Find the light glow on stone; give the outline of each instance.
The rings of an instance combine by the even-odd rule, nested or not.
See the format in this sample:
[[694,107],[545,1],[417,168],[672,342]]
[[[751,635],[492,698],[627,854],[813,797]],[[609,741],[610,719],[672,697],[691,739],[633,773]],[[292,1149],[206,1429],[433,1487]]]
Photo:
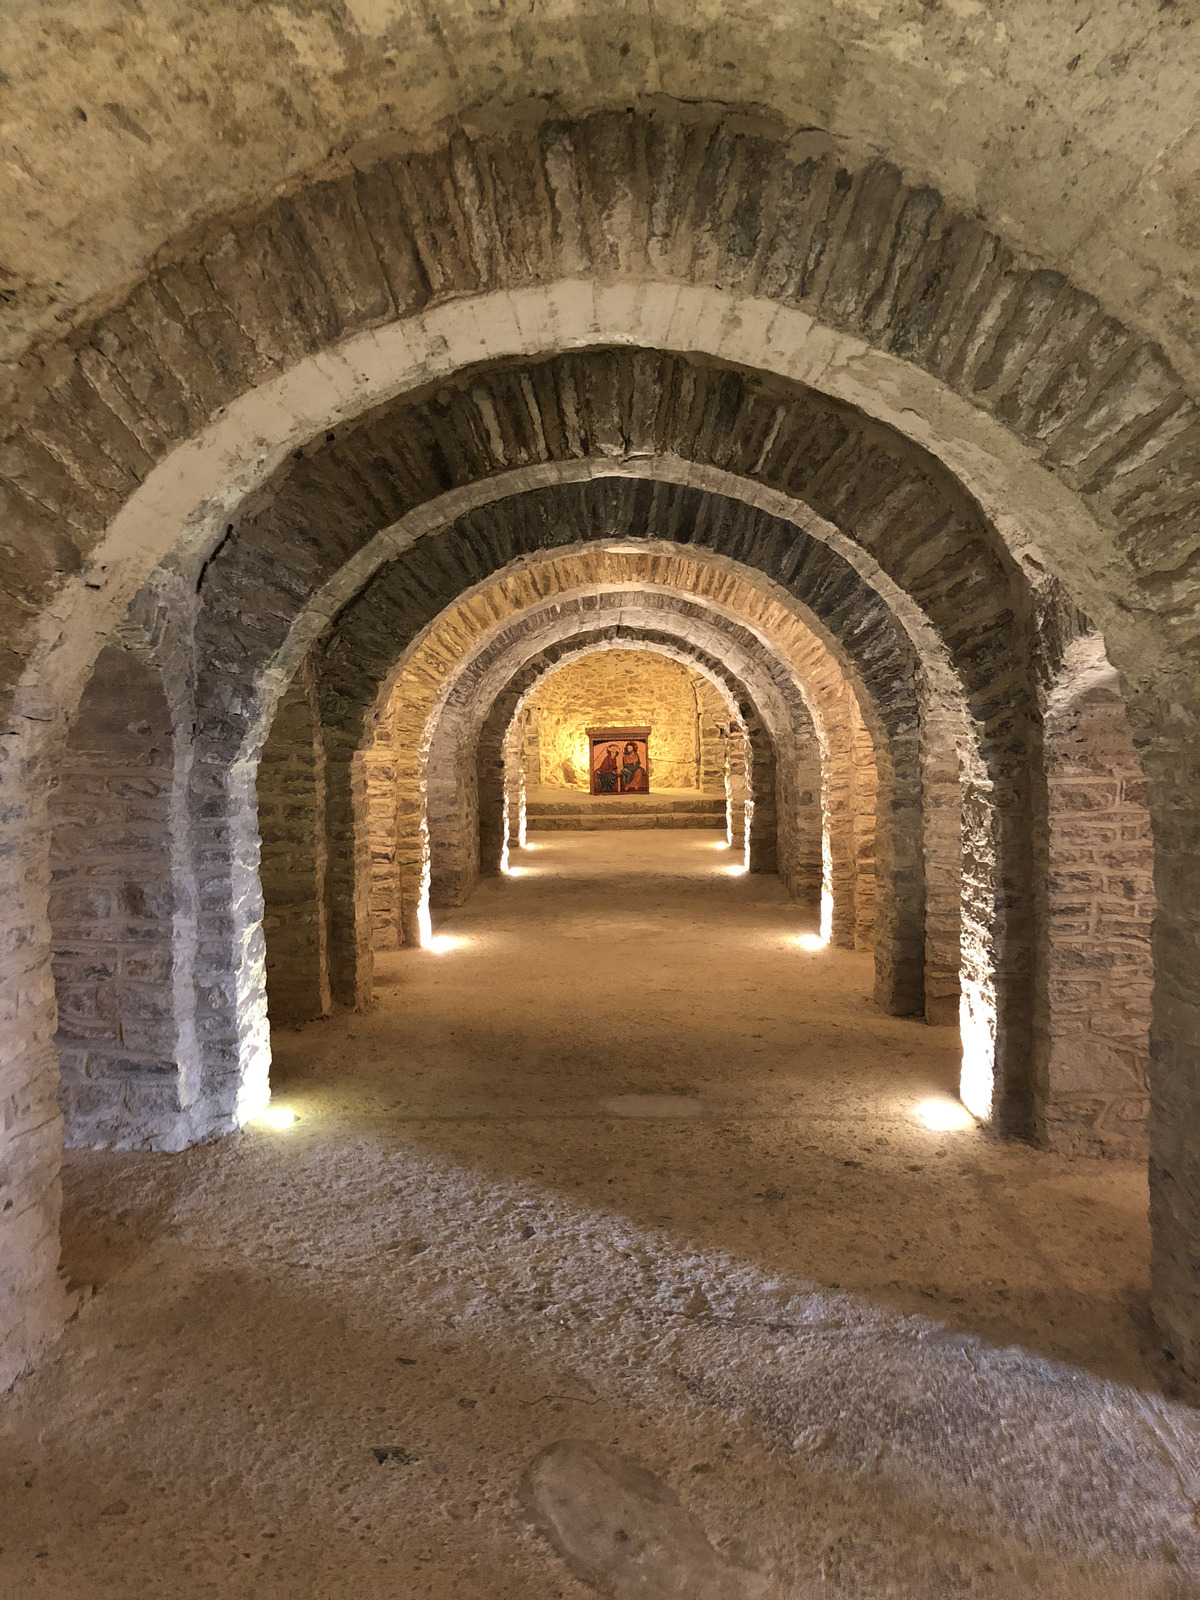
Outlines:
[[443,934],[429,936],[423,947],[436,954],[443,954],[466,947],[471,942],[466,937]]
[[959,1091],[961,1102],[976,1118],[987,1121],[992,1115],[994,1092],[995,1028],[995,1009],[990,997],[981,986],[964,980],[960,1002],[960,1032],[962,1051]]
[[247,1068],[238,1092],[235,1107],[235,1122],[239,1127],[260,1116],[270,1102],[271,1094],[269,1081],[270,1065],[270,1051],[264,1048],[257,1051]]
[[820,937],[823,943],[828,943],[832,935],[833,905],[833,897],[831,892],[827,887],[823,887],[821,898]]
[[975,1127],[975,1120],[968,1109],[960,1103],[949,1099],[932,1098],[921,1103],[916,1109],[917,1116],[927,1128],[937,1132],[962,1131]]
[[295,1111],[290,1108],[283,1106],[269,1105],[253,1120],[272,1131],[281,1132],[289,1130],[298,1120]]
[[796,943],[802,949],[809,952],[816,952],[828,947],[828,939],[820,934],[805,933],[797,936]]

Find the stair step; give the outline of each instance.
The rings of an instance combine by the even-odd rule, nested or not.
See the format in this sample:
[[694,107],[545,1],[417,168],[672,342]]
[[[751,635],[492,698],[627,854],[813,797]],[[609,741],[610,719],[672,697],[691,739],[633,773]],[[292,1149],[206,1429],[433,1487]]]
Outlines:
[[559,790],[530,791],[526,803],[526,826],[533,831],[548,831],[665,828],[724,828],[726,823],[725,798],[719,794],[704,794],[693,791],[652,791],[647,794],[616,796],[596,796]]

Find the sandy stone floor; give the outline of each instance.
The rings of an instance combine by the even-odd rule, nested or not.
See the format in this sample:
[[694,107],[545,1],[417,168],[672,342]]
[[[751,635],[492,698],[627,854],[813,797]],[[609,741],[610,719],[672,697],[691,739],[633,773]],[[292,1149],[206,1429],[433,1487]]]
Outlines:
[[802,922],[776,880],[733,876],[711,833],[542,835],[515,879],[490,883],[438,925],[448,949],[382,957],[377,1008],[276,1037],[276,1102],[297,1120],[173,1157],[76,1152],[66,1162],[67,1272],[95,1289],[53,1355],[0,1405],[0,1596],[67,1600],[403,1600],[423,1596],[511,1600],[935,1597],[1132,1599],[1200,1595],[1200,1414],[1165,1393],[1145,1317],[1145,1180],[1135,1168],[1066,1161],[968,1131],[932,1132],[917,1109],[954,1089],[956,1036],[872,1009],[866,956],[797,947]]

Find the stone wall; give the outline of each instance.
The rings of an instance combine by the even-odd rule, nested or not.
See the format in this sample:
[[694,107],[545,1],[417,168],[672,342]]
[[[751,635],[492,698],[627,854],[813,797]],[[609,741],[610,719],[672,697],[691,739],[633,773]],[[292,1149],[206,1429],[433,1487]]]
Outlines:
[[174,729],[162,678],[146,657],[115,645],[103,650],[74,720],[50,810],[52,819],[50,916],[54,933],[54,962],[64,1135],[68,1144],[134,1144],[153,1141],[152,1130],[179,1110],[180,1037],[174,981],[175,889],[172,858],[172,797],[175,786]]
[[1039,1054],[1044,1081],[1043,1137],[1052,1147],[1072,1154],[1145,1155],[1150,1063],[1149,1036],[1152,985],[1151,926],[1156,908],[1153,875],[1153,842],[1144,775],[1131,738],[1126,709],[1116,678],[1097,639],[1092,650],[1074,651],[1047,709],[1045,731],[1049,810],[1047,914],[1050,926],[1046,1001],[1040,1013]]
[[373,948],[383,950],[398,948],[403,943],[400,925],[401,874],[397,848],[397,754],[396,707],[393,700],[381,716],[363,750],[367,799],[367,819],[371,864],[371,878],[369,903]]
[[878,774],[873,743],[854,698],[848,696],[852,733],[851,753],[853,777],[853,841],[855,872],[854,899],[854,948],[862,950],[873,950],[875,939],[876,874],[875,838]]
[[266,945],[266,981],[268,1012],[272,1024],[303,1022],[327,1014],[331,1006],[326,895],[325,759],[313,664],[307,658],[280,702],[259,762],[257,784],[264,933]]
[[926,688],[921,697],[922,710],[920,731],[922,778],[923,844],[926,885],[925,916],[925,1017],[933,1025],[958,1026],[961,998],[962,798],[964,783],[960,767],[969,757],[969,741],[962,725],[962,711]]
[[605,651],[580,659],[553,673],[531,698],[526,709],[536,728],[539,764],[525,773],[529,786],[565,787],[589,793],[588,726],[651,726],[648,759],[654,789],[700,789],[706,780],[712,793],[723,789],[723,755],[713,747],[725,708],[716,690],[695,672],[658,654],[640,651]]

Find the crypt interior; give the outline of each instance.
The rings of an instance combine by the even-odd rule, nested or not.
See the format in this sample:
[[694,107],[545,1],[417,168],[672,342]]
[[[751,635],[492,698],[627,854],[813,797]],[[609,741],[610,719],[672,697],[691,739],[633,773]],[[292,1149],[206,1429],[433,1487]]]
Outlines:
[[3,120],[0,388],[0,1595],[6,1599],[616,1600],[1185,1600],[1200,1593],[1200,662],[1200,32],[1190,0],[750,0],[746,5],[481,0],[11,1],[0,16]]

